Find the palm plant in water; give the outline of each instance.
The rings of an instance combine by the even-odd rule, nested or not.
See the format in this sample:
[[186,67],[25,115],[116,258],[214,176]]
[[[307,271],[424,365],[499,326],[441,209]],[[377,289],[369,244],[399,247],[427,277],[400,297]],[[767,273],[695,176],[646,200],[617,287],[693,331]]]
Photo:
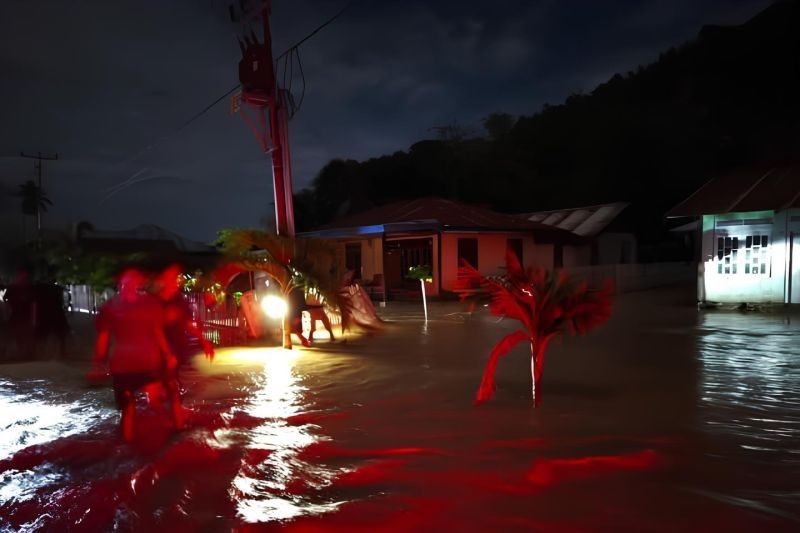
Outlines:
[[546,350],[552,340],[564,334],[582,334],[607,321],[611,314],[613,289],[609,282],[600,290],[590,290],[585,282],[577,282],[563,271],[547,271],[541,268],[529,267],[524,270],[513,250],[506,253],[506,274],[499,277],[486,277],[464,261],[459,271],[457,289],[463,300],[471,299],[477,291],[489,297],[489,309],[493,315],[518,320],[522,328],[502,338],[491,351],[476,397],[476,405],[493,397],[495,389],[494,377],[499,359],[521,342],[529,341],[531,354],[532,394],[535,407],[541,402],[541,380]]

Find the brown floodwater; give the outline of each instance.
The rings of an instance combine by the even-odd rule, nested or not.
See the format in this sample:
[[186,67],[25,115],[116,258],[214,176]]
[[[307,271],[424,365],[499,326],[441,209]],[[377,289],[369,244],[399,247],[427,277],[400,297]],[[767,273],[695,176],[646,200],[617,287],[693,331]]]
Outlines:
[[86,386],[83,365],[41,361],[0,367],[0,529],[17,531],[62,530],[291,531],[550,531],[799,530],[800,518],[800,316],[778,312],[697,311],[691,304],[691,294],[681,289],[663,289],[620,296],[612,322],[585,337],[569,338],[551,346],[544,372],[541,407],[531,408],[529,352],[520,346],[500,362],[495,398],[478,408],[471,405],[486,358],[493,344],[517,325],[479,312],[469,316],[456,304],[433,304],[427,325],[421,319],[421,305],[389,303],[385,332],[377,335],[352,335],[333,343],[323,338],[314,348],[288,351],[267,347],[222,349],[213,365],[200,359],[182,375],[192,425],[180,434],[169,431],[165,415],[142,413],[134,444],[120,443],[110,389]]

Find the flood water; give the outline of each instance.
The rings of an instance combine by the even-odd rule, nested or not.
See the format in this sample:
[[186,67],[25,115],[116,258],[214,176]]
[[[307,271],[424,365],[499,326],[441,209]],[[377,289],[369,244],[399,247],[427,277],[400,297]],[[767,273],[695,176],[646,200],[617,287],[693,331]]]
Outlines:
[[612,322],[591,334],[552,345],[544,371],[542,406],[531,409],[529,352],[521,346],[500,362],[495,399],[477,408],[471,404],[491,345],[517,326],[483,314],[465,315],[456,304],[433,304],[427,326],[415,304],[388,304],[386,332],[376,336],[351,335],[334,343],[323,339],[311,349],[244,348],[220,350],[214,365],[200,360],[182,375],[192,425],[177,435],[168,429],[165,416],[143,414],[135,443],[121,444],[110,388],[87,386],[83,379],[88,361],[0,364],[0,529],[12,531],[66,530],[287,531],[549,531],[800,530],[800,315],[695,310],[689,292],[668,289],[621,295]]

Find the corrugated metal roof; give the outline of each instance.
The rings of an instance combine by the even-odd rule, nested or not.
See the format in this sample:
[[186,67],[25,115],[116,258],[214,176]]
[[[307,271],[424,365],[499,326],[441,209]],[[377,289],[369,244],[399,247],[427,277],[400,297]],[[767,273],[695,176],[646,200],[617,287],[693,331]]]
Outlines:
[[624,202],[613,203],[546,211],[522,214],[520,217],[574,233],[583,237],[591,237],[597,235],[611,223],[629,204]]
[[770,169],[758,168],[741,169],[712,179],[688,198],[673,208],[665,215],[669,217],[700,216],[706,214],[718,214],[767,210],[781,210],[793,207],[800,207],[800,165],[774,167]]
[[338,230],[382,225],[389,227],[401,223],[424,223],[425,227],[453,231],[461,230],[470,231],[507,231],[532,232],[542,240],[554,240],[571,241],[570,235],[547,225],[528,220],[515,216],[498,213],[485,208],[447,199],[429,197],[398,202],[339,218],[309,234],[323,233]]

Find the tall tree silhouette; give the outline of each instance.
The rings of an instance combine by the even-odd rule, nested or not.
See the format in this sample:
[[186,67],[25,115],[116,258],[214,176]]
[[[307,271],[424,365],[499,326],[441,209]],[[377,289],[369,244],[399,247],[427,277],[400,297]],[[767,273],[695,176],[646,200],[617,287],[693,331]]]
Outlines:
[[25,216],[35,216],[41,212],[47,212],[48,207],[53,204],[45,192],[32,180],[29,180],[19,185],[17,195],[21,200],[21,209],[23,216],[23,238],[25,238],[26,229]]

